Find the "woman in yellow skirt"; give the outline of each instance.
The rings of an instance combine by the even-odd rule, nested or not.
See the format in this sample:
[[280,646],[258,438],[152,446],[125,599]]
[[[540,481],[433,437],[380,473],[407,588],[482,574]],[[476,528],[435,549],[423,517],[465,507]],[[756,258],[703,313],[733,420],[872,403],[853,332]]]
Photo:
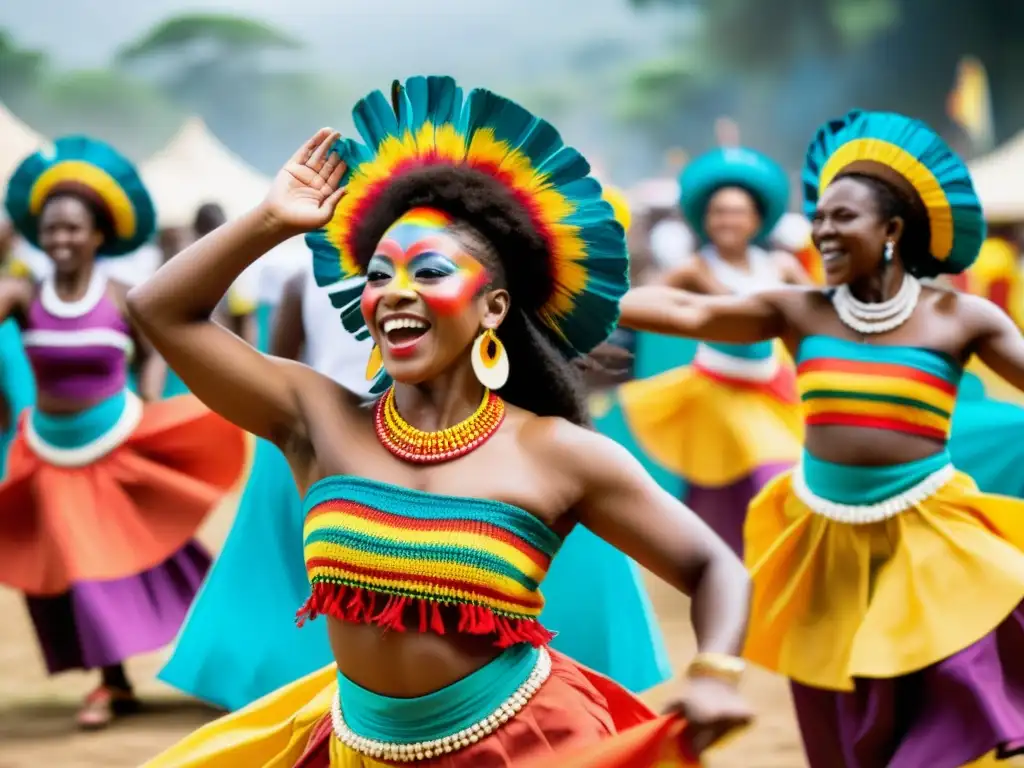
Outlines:
[[[647,460],[680,481],[682,499],[742,556],[743,525],[748,503],[766,482],[799,459],[802,429],[791,363],[772,341],[749,344],[724,344],[711,341],[698,344],[693,363],[621,385],[617,399],[631,438]],[[790,192],[785,171],[769,158],[748,148],[730,147],[711,151],[689,163],[680,178],[680,208],[703,244],[700,251],[664,276],[663,283],[705,295],[745,294],[774,285],[810,283],[794,256],[760,248],[784,213]],[[637,356],[646,354],[642,336]]]
[[951,416],[963,368],[974,354],[1016,387],[1024,389],[1024,341],[1011,319],[986,300],[921,284],[918,279],[965,270],[976,257],[986,231],[981,208],[965,165],[927,126],[899,115],[853,112],[820,128],[808,151],[803,177],[815,244],[824,258],[827,290],[773,290],[741,297],[708,297],[657,287],[636,289],[624,298],[622,322],[633,327],[743,344],[781,336],[794,356],[806,426],[805,450],[799,466],[772,481],[752,502],[745,529],[746,556],[755,589],[746,658],[791,678],[807,755],[812,768],[956,768],[995,752],[1001,758],[1024,750],[1024,504],[1016,499],[980,493],[971,478],[953,469],[947,448]]

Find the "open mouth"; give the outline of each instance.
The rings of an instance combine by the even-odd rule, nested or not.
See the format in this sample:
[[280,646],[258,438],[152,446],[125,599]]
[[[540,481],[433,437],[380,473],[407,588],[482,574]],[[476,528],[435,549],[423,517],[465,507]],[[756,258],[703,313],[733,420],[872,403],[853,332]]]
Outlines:
[[420,318],[405,316],[385,318],[380,325],[381,330],[389,349],[393,352],[411,351],[426,334],[430,329],[430,323]]

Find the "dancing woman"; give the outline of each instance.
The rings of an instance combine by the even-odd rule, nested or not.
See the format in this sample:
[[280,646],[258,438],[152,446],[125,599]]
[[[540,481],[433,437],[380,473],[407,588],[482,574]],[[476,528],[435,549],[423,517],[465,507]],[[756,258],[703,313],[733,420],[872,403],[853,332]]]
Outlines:
[[[699,344],[692,364],[620,386],[617,398],[632,439],[649,460],[681,481],[682,499],[738,553],[742,554],[742,529],[748,503],[767,481],[792,465],[799,457],[802,429],[790,361],[782,360],[772,341],[744,344],[709,341]],[[768,252],[754,244],[768,236],[786,209],[790,189],[784,171],[769,158],[746,148],[724,148],[705,154],[688,165],[680,177],[682,212],[703,243],[700,252],[663,276],[664,284],[709,296],[744,295],[769,287],[809,282],[797,260],[787,252]],[[645,354],[642,339],[637,354]]]
[[947,449],[950,419],[963,367],[973,354],[1018,388],[1024,387],[1024,341],[1011,320],[987,300],[922,285],[917,278],[962,271],[975,259],[984,235],[984,219],[966,167],[929,127],[899,115],[853,112],[820,128],[808,151],[803,177],[815,244],[823,256],[829,290],[775,290],[741,297],[708,297],[662,288],[641,288],[624,297],[623,323],[727,342],[749,343],[781,336],[794,355],[807,428],[805,450],[799,467],[773,480],[751,504],[745,531],[746,557],[755,585],[747,658],[790,677],[805,746],[812,768],[955,768],[997,750],[1003,757],[1024,748],[1024,552],[1024,503],[979,492],[971,478],[953,469]]
[[[7,476],[0,488],[0,583],[23,591],[50,674],[73,668],[102,669],[102,684],[88,696],[77,720],[84,727],[103,727],[118,713],[138,707],[122,663],[128,657],[161,647],[173,638],[210,562],[207,554],[192,540],[198,526],[238,478],[245,460],[244,434],[191,397],[144,405],[126,386],[128,359],[135,348],[144,359],[148,348],[125,312],[126,286],[104,278],[96,258],[124,255],[143,245],[152,232],[155,217],[148,193],[131,164],[107,145],[82,137],[57,139],[52,153],[32,155],[19,166],[9,184],[5,205],[18,232],[53,260],[54,274],[39,284],[12,278],[0,279],[0,320],[15,319],[37,383],[36,405],[22,417],[8,456]],[[144,370],[142,391],[154,395],[153,377]]]
[[[416,77],[359,101],[353,113],[365,145],[322,129],[284,166],[262,206],[192,246],[130,295],[130,305],[156,346],[196,394],[231,421],[280,445],[305,496],[305,557],[313,592],[300,614],[308,620],[324,615],[335,664],[204,728],[150,765],[378,766],[395,760],[432,760],[432,765],[512,765],[553,750],[588,745],[652,716],[646,708],[622,689],[546,647],[551,635],[537,619],[544,604],[538,588],[564,536],[581,522],[691,596],[700,651],[677,709],[687,716],[696,752],[750,718],[734,685],[746,618],[746,573],[727,547],[681,505],[658,487],[620,447],[580,425],[586,420],[566,360],[599,344],[614,326],[628,268],[623,233],[584,159],[547,123],[485,89],[464,94],[449,77]],[[209,320],[211,312],[233,279],[260,255],[291,235],[309,229],[318,283],[330,286],[344,329],[375,341],[369,369],[395,381],[370,409],[336,383],[306,366],[263,356]]]

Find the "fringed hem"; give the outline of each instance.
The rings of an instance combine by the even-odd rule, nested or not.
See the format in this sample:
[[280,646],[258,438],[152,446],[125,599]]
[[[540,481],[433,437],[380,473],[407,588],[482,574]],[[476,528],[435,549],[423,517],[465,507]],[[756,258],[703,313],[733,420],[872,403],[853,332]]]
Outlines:
[[[296,613],[296,624],[300,626],[322,614],[344,622],[371,624],[401,632],[406,631],[409,609],[415,606],[419,615],[415,631],[422,633],[430,631],[442,636],[452,629],[445,624],[442,606],[458,612],[457,633],[475,635],[496,635],[495,646],[503,648],[526,642],[536,647],[548,644],[555,636],[536,619],[501,616],[488,607],[463,603],[451,604],[401,595],[386,595],[369,589],[350,587],[346,585],[321,582],[313,585],[310,597]],[[378,610],[378,599],[386,603]]]

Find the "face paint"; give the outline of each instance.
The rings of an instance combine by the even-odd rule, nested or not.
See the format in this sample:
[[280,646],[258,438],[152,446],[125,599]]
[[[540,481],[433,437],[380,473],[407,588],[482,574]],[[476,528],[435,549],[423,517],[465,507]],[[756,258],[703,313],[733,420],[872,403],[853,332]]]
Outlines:
[[453,220],[446,214],[430,208],[419,208],[410,211],[398,220],[383,236],[367,266],[367,284],[361,297],[361,309],[369,324],[373,321],[377,304],[388,290],[411,290],[416,292],[432,312],[439,316],[456,315],[463,311],[489,281],[488,272],[482,264],[466,252],[457,239],[447,230]]

